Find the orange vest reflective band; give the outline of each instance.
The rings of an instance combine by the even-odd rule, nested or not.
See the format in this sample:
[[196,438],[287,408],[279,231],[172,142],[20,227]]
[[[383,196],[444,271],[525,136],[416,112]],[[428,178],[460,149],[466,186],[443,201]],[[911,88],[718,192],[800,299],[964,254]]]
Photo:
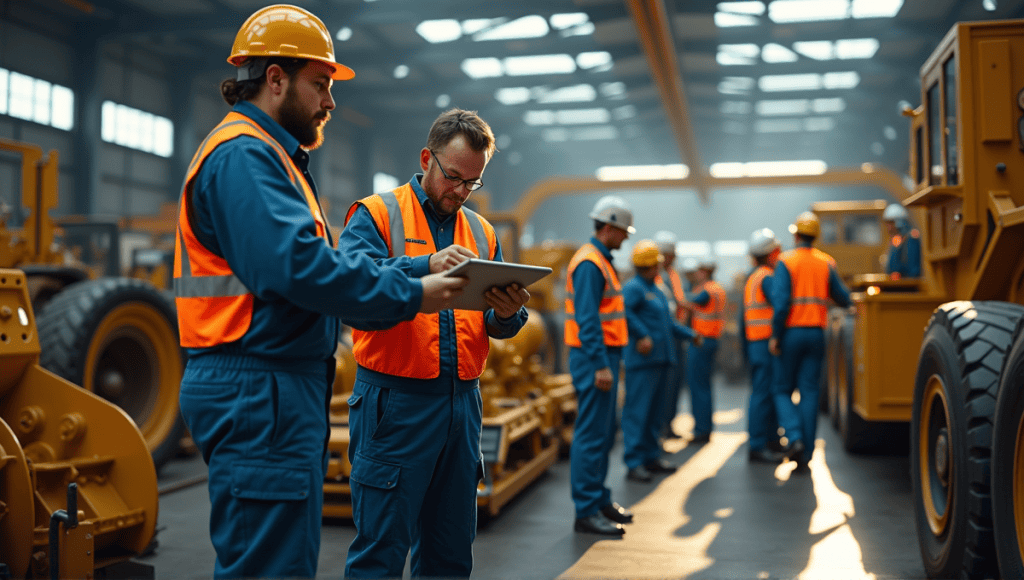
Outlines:
[[[675,316],[679,322],[685,323],[687,311],[681,306],[685,301],[685,292],[679,274],[674,270],[667,270],[668,286],[672,296],[666,295],[670,302],[670,306],[674,306],[675,310]],[[657,285],[665,285],[660,271],[655,280]]]
[[693,320],[692,324],[693,330],[704,337],[717,338],[722,334],[724,327],[726,296],[724,289],[713,280],[709,280],[703,285],[702,290],[707,292],[710,298],[707,304],[703,306],[697,305],[693,312]]
[[[371,370],[394,376],[419,379],[437,378],[440,374],[440,329],[439,314],[419,314],[412,321],[404,321],[389,329],[380,331],[353,330],[354,356],[359,365]],[[346,224],[360,204],[368,209],[389,250],[389,257],[409,256],[414,257],[429,255],[438,251],[422,207],[411,185],[407,183],[392,191],[375,194],[357,201],[349,209]],[[476,379],[482,374],[489,349],[484,313],[479,311],[454,310],[459,378],[463,380]],[[498,240],[492,227],[484,218],[464,206],[455,217],[454,243],[474,250],[481,258],[494,260]]]
[[231,112],[204,140],[190,163],[180,198],[174,261],[173,281],[181,347],[203,348],[236,341],[246,333],[251,324],[254,296],[234,274],[225,260],[210,251],[198,241],[188,217],[193,183],[204,161],[216,147],[232,139],[245,135],[257,138],[269,144],[278,155],[296,191],[305,199],[316,225],[316,234],[328,243],[327,224],[313,191],[292,159],[280,144],[251,119],[236,112]]
[[806,248],[797,248],[783,254],[780,258],[785,264],[789,272],[791,280],[791,305],[786,324],[787,327],[819,327],[824,328],[827,324],[827,306],[829,277],[834,261],[829,255],[816,249]]
[[619,347],[628,345],[628,337],[624,301],[616,271],[593,244],[587,243],[578,250],[569,263],[566,280],[566,315],[564,340],[567,345],[573,347],[582,347],[579,337],[579,326],[575,319],[573,276],[575,269],[585,261],[591,261],[599,267],[605,279],[604,289],[599,306],[599,312],[605,345]]
[[773,309],[763,292],[762,283],[765,277],[772,274],[772,269],[766,266],[760,266],[749,276],[744,289],[744,311],[745,333],[748,341],[766,340],[772,336],[772,321]]

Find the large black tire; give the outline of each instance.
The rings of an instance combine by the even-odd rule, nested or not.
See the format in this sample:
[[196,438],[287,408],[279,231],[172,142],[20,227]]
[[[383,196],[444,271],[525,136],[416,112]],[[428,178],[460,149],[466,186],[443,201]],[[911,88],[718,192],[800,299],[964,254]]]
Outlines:
[[42,354],[39,361],[43,367],[121,407],[136,422],[146,441],[158,470],[177,450],[186,427],[180,416],[178,400],[184,357],[179,345],[175,310],[166,296],[147,282],[129,278],[103,278],[73,284],[55,296],[36,317]]
[[1004,578],[1024,578],[1024,319],[1017,326],[1013,343],[1003,367],[994,414],[991,477],[993,524],[994,537],[1000,574]]
[[933,314],[925,333],[915,378],[910,447],[911,477],[915,500],[915,521],[925,570],[931,578],[988,578],[996,575],[989,472],[992,441],[992,422],[1000,374],[1013,332],[1024,313],[1022,306],[997,302],[952,302],[940,306]]

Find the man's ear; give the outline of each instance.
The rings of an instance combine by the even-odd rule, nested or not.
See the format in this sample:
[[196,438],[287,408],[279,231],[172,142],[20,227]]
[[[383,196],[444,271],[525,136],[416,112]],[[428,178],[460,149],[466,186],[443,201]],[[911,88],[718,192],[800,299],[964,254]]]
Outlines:
[[280,66],[276,64],[268,65],[265,75],[265,82],[273,95],[279,95],[285,92],[289,78]]

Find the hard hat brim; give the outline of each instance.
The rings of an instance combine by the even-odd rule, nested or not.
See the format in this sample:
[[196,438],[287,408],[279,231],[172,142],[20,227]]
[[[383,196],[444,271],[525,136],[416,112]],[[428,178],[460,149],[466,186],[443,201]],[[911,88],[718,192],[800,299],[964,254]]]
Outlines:
[[335,69],[331,76],[332,80],[339,81],[345,81],[354,78],[355,74],[354,70],[347,66],[337,63],[322,61]]

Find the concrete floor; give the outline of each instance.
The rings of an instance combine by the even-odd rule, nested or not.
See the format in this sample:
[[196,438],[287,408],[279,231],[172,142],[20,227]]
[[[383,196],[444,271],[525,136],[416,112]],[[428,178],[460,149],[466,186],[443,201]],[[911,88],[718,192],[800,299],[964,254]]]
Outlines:
[[[710,444],[695,449],[680,442],[666,443],[667,457],[682,469],[650,484],[627,482],[620,444],[613,451],[608,481],[616,501],[635,510],[636,519],[622,539],[605,540],[600,537],[573,533],[568,460],[561,460],[489,522],[482,520],[475,546],[475,579],[632,578],[924,578],[916,536],[904,433],[895,432],[888,450],[871,455],[848,455],[825,416],[819,422],[817,449],[808,475],[790,474],[792,463],[777,467],[747,462],[745,407],[750,386],[715,384],[716,429]],[[156,552],[138,560],[154,567],[157,579],[210,578],[215,557],[208,534],[209,503],[205,483],[161,495]],[[340,578],[354,530],[350,521],[324,522],[318,578]],[[167,464],[160,475],[160,488],[206,472],[201,459],[191,458]],[[677,430],[691,426],[686,401],[677,420]]]

